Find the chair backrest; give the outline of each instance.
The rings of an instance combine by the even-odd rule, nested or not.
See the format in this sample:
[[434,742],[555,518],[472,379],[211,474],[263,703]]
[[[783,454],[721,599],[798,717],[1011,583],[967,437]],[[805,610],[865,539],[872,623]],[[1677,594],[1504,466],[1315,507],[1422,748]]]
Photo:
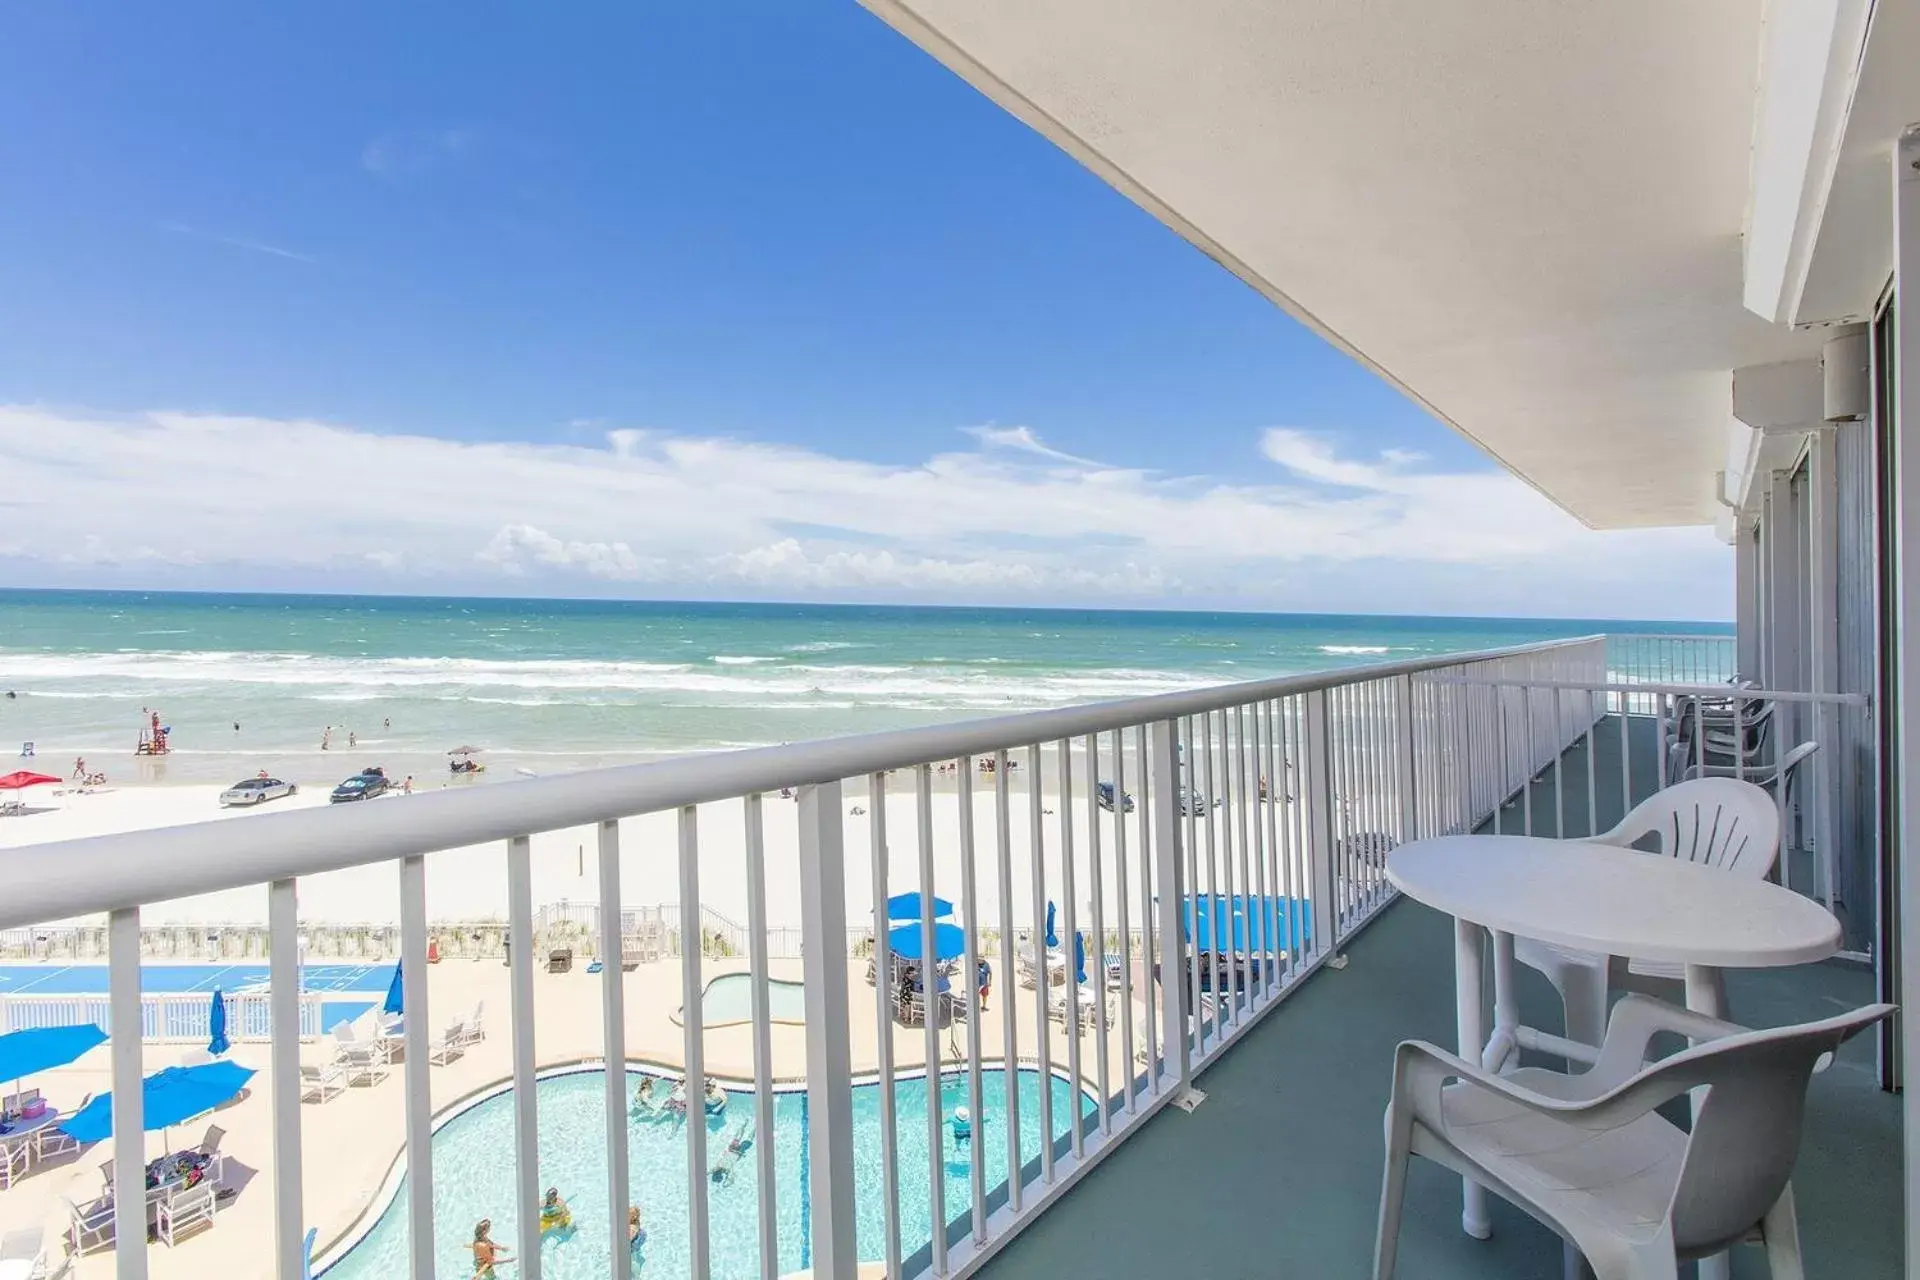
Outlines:
[[1787,1184],[1799,1151],[1808,1083],[1818,1061],[1860,1031],[1892,1015],[1893,1005],[1875,1004],[1820,1021],[1745,1033],[1704,1043],[1653,1064],[1616,1092],[1621,1098],[1644,1089],[1649,1106],[1704,1084],[1709,1090],[1696,1115],[1670,1211],[1676,1248],[1684,1255],[1711,1252],[1744,1236],[1772,1207]]
[[352,1022],[343,1022],[335,1024],[331,1030],[335,1039],[342,1045],[352,1045],[357,1043],[357,1039]]
[[38,1224],[9,1231],[0,1239],[0,1260],[17,1261],[29,1261],[39,1258],[43,1251],[44,1228]]
[[1590,838],[1594,842],[1635,849],[1648,836],[1657,837],[1659,854],[1763,878],[1777,860],[1780,836],[1779,812],[1772,797],[1755,784],[1728,778],[1701,778],[1676,783],[1637,805],[1615,828]]
[[218,1153],[226,1133],[222,1127],[216,1124],[209,1124],[199,1149],[200,1153],[210,1155]]
[[1796,746],[1778,761],[1773,778],[1778,784],[1778,797],[1782,805],[1790,804],[1797,775],[1805,761],[1819,750],[1819,742],[1809,741]]

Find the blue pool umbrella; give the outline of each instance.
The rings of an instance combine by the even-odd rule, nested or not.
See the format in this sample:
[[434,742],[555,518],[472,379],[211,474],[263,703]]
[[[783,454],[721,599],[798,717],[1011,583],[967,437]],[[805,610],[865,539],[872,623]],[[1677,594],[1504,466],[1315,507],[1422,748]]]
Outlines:
[[69,1064],[107,1039],[107,1034],[93,1023],[75,1025],[39,1028],[17,1031],[0,1037],[0,1080],[18,1080],[32,1074]]
[[[923,952],[923,940],[921,926],[908,925],[889,930],[889,947],[894,955],[907,960],[921,959]],[[945,961],[959,956],[964,952],[965,935],[957,925],[940,923],[934,926],[934,937],[937,959]]]
[[[236,1096],[256,1072],[231,1062],[218,1062],[199,1066],[167,1068],[143,1079],[143,1125],[149,1131],[166,1128],[210,1111]],[[100,1094],[59,1127],[79,1143],[92,1143],[112,1136],[112,1094]]]
[[1056,904],[1050,899],[1047,904],[1045,943],[1047,948],[1057,948],[1060,944],[1055,930],[1056,912]]
[[404,1011],[404,997],[402,976],[403,970],[402,965],[397,963],[383,1006],[383,1012],[392,1015],[402,1015]]
[[[889,897],[887,904],[888,920],[920,920],[923,915],[922,896],[918,891],[909,891]],[[932,900],[932,914],[937,919],[950,917],[955,909],[949,900],[935,896]]]
[[225,1003],[222,991],[216,988],[212,995],[209,1015],[210,1037],[207,1051],[216,1057],[225,1055],[231,1047],[226,1031],[227,1020]]
[[1087,980],[1085,964],[1085,951],[1082,933],[1076,932],[1074,936],[1075,968],[1076,982],[1084,984]]

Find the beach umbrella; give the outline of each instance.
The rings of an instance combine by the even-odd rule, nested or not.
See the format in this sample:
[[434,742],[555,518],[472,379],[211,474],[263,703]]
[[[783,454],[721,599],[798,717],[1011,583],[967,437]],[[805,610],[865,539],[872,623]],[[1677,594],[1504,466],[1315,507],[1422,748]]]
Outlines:
[[107,1034],[94,1024],[87,1024],[27,1029],[0,1036],[0,1079],[19,1080],[26,1076],[69,1064],[107,1039]]
[[[255,1072],[230,1061],[187,1067],[170,1067],[143,1079],[143,1127],[149,1131],[165,1129],[211,1111],[238,1095]],[[81,1144],[104,1140],[112,1134],[112,1093],[104,1093],[96,1097],[58,1128]]]
[[[893,954],[903,959],[914,960],[922,958],[923,950],[922,930],[919,926],[907,925],[889,931],[889,946]],[[934,937],[937,959],[945,961],[959,956],[964,952],[965,935],[958,926],[948,923],[935,924]]]
[[[909,891],[889,897],[887,904],[888,920],[920,920],[923,915],[922,896],[918,891]],[[932,899],[932,914],[937,919],[949,917],[954,913],[953,903],[935,895]]]
[[207,1051],[216,1057],[224,1055],[232,1048],[226,1032],[227,1019],[226,1005],[222,991],[217,988],[212,994],[209,1015],[210,1037]]
[[29,786],[55,784],[61,781],[58,777],[30,771],[20,770],[0,777],[0,790],[21,790]]
[[383,1004],[383,1012],[392,1015],[402,1015],[404,1011],[403,967],[398,962]]
[[1050,899],[1047,904],[1045,939],[1045,946],[1050,949],[1059,947],[1059,940],[1056,933],[1056,904]]
[[1082,933],[1076,932],[1074,936],[1075,966],[1075,976],[1076,982],[1084,984],[1087,980],[1085,961],[1085,951]]
[[453,755],[469,755],[481,752],[482,748],[469,745],[461,745],[449,750],[446,754]]

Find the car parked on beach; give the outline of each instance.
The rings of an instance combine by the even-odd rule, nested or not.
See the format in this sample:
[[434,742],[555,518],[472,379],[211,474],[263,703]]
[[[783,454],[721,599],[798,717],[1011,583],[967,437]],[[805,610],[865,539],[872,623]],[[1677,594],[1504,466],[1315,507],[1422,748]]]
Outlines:
[[295,784],[263,775],[240,781],[220,794],[219,802],[222,807],[245,806],[255,805],[265,801],[295,794],[297,789]]
[[1117,804],[1121,804],[1121,812],[1130,813],[1135,810],[1135,801],[1130,793],[1117,793],[1115,785],[1111,782],[1099,782],[1096,786],[1096,800],[1100,807],[1109,811],[1115,810]]
[[347,779],[333,789],[329,798],[330,804],[370,799],[388,793],[395,786],[380,768],[370,768]]
[[1185,815],[1194,816],[1204,815],[1208,809],[1222,807],[1225,798],[1217,796],[1209,802],[1206,796],[1200,791],[1182,786],[1178,790],[1178,803],[1180,811]]

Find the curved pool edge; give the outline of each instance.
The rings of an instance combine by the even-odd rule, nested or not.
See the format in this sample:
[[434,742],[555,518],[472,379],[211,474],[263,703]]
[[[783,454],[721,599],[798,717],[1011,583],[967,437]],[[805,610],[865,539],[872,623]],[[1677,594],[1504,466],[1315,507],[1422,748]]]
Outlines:
[[[404,1137],[375,1193],[343,1229],[323,1245],[316,1244],[310,1268],[314,1280],[322,1280],[362,1242],[392,1206],[408,1167]],[[436,1134],[446,1125],[480,1105],[510,1091],[515,1083],[510,1075],[468,1091],[431,1117],[429,1134]],[[536,1069],[535,1083],[548,1079],[607,1070],[609,1063],[602,1057],[562,1060]],[[623,1059],[623,1074],[637,1070],[661,1075],[684,1074],[684,1065],[669,1065],[656,1059]],[[734,1091],[753,1091],[756,1082],[707,1071],[704,1077]],[[770,1090],[775,1093],[805,1092],[805,1077],[790,1077],[773,1080]],[[851,1087],[878,1084],[883,1078],[878,1069],[853,1073]],[[892,1074],[895,1081],[919,1079],[929,1074],[926,1065],[898,1069]],[[968,1064],[964,1060],[950,1066],[943,1062],[937,1069],[938,1075],[965,1074]],[[1013,1069],[1039,1071],[1042,1067],[1038,1057],[1015,1059]],[[1046,1067],[1052,1079],[1075,1083],[1064,1067],[1049,1062]],[[1080,1094],[1098,1105],[1098,1096],[1089,1082],[1079,1083]],[[1006,1069],[1005,1061],[998,1061],[990,1068],[983,1061],[981,1069]]]
[[[707,980],[700,991],[703,1010],[711,988],[722,981],[752,977],[747,971],[733,971],[716,974]],[[744,1017],[720,1021],[709,1020],[702,1016],[702,1030],[730,1028],[751,1025],[752,1017],[750,1013]],[[768,986],[788,986],[804,990],[804,982],[800,980],[768,977]],[[770,1018],[772,1025],[795,1026],[805,1026],[805,1017],[796,1019],[775,1016]],[[675,1008],[669,1015],[670,1022],[675,1026],[684,1026],[685,1004]]]

